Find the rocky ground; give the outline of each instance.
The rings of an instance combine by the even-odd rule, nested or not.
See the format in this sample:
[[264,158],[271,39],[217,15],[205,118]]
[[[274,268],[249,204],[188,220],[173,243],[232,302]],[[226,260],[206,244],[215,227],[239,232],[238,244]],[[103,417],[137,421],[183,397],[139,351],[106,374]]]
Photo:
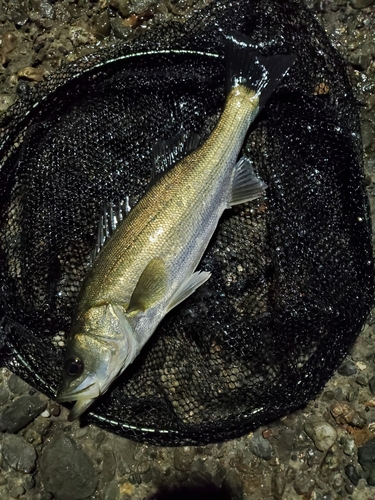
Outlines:
[[[375,321],[370,317],[350,355],[320,395],[303,409],[253,433],[233,441],[201,447],[163,448],[129,441],[91,426],[80,428],[78,423],[68,424],[66,410],[38,393],[15,375],[5,370],[0,371],[0,431],[0,500],[19,498],[27,500],[74,500],[93,499],[104,500],[193,498],[242,499],[366,500],[375,499]],[[16,91],[26,82],[38,82],[60,65],[119,38],[128,39],[135,29],[145,29],[157,21],[178,18],[182,20],[204,5],[205,0],[162,1],[158,3],[148,0],[16,0],[11,2],[0,0],[0,113],[16,100]],[[324,0],[307,2],[324,26],[332,41],[348,62],[362,107],[362,131],[365,154],[366,180],[374,218],[375,206],[375,5],[373,0]]]

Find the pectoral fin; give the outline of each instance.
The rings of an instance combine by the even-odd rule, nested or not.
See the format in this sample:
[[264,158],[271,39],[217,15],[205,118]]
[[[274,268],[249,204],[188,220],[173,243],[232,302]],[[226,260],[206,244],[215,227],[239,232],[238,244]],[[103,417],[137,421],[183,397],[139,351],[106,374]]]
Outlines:
[[167,312],[168,312],[196,291],[196,289],[206,282],[210,278],[211,274],[210,272],[201,272],[197,271],[199,272],[195,272],[183,282],[177,290],[172,299],[168,307]]
[[166,268],[162,259],[155,258],[151,260],[142,273],[137,283],[130,300],[126,313],[137,311],[145,311],[160,301],[166,292],[167,280]]
[[228,208],[232,206],[250,201],[256,199],[263,193],[267,186],[264,182],[257,178],[252,167],[250,160],[243,156],[236,165],[233,180],[232,187],[231,198],[228,204]]

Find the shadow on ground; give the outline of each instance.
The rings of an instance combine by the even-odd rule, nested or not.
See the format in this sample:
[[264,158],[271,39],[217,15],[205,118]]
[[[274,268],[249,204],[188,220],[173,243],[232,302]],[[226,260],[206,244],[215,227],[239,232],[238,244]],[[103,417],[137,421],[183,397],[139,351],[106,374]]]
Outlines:
[[205,484],[207,485],[193,486],[187,486],[172,488],[162,488],[148,500],[205,500],[209,499],[216,500],[233,500],[229,488],[225,487],[219,487],[212,484]]

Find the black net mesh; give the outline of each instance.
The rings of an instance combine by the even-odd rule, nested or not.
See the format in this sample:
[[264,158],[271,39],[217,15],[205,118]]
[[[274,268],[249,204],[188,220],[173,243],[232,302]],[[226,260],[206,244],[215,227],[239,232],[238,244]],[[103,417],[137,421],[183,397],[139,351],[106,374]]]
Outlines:
[[122,44],[87,57],[60,70],[13,106],[0,123],[1,155],[0,186],[0,290],[2,363],[45,393],[53,395],[59,382],[64,346],[77,296],[95,240],[100,211],[105,203],[121,199],[128,193],[135,201],[143,195],[150,175],[152,146],[161,139],[176,136],[181,128],[207,136],[215,125],[224,103],[224,34],[235,29],[250,36],[263,54],[296,53],[296,62],[250,131],[243,152],[252,158],[257,172],[269,187],[264,199],[226,211],[199,267],[213,273],[208,283],[167,316],[135,362],[96,404],[86,419],[125,436],[166,444],[201,443],[237,436],[302,405],[319,391],[351,347],[369,311],[373,294],[373,268],[368,207],[364,189],[357,105],[353,97],[344,64],[308,11],[297,1],[216,1],[185,24],[174,23],[154,28],[130,44]]

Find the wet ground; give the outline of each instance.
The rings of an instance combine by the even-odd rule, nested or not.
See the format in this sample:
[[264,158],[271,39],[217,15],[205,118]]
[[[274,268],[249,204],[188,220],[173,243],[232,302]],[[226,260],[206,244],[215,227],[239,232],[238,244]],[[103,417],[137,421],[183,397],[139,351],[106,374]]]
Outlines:
[[[82,500],[87,498],[105,500],[190,498],[304,500],[375,499],[375,320],[369,318],[350,355],[320,395],[303,409],[251,434],[229,442],[200,447],[163,448],[132,442],[91,426],[80,428],[78,423],[68,424],[66,410],[36,392],[17,377],[5,370],[0,372],[0,430],[4,432],[0,436],[0,500],[19,498],[27,500]],[[0,0],[0,113],[15,101],[17,85],[39,81],[62,64],[120,38],[129,39],[135,29],[148,29],[155,22],[176,18],[182,20],[204,5],[204,1],[153,2],[149,0],[49,1],[45,0],[11,1]],[[365,154],[366,181],[374,219],[375,209],[375,4],[373,0],[309,1],[309,6],[323,24],[332,41],[347,61],[362,108],[362,131]]]

